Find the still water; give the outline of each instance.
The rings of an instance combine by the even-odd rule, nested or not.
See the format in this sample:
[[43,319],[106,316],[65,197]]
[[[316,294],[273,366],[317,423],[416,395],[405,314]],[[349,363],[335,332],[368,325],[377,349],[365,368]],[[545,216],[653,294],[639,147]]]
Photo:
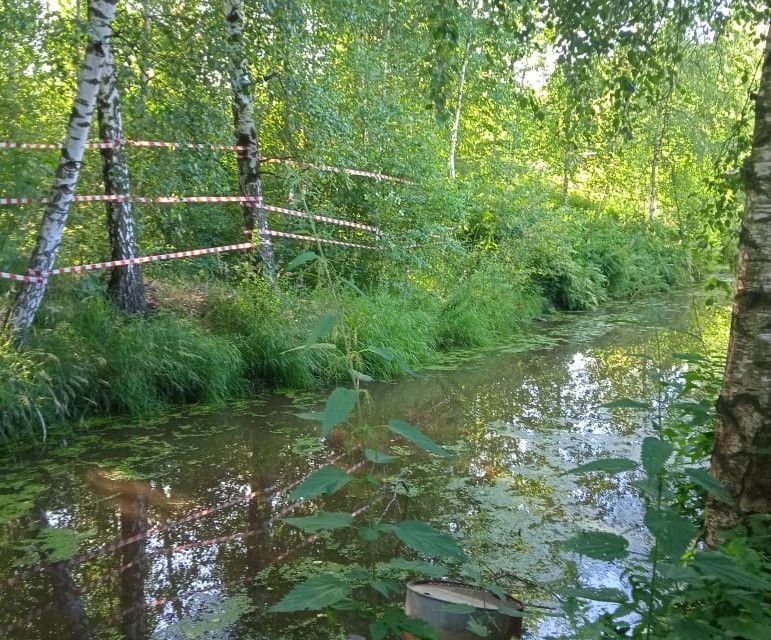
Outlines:
[[[572,476],[563,472],[598,457],[638,457],[641,440],[651,432],[649,416],[602,405],[622,397],[671,401],[672,391],[657,392],[649,374],[654,366],[675,383],[689,366],[672,353],[720,351],[727,338],[727,310],[705,306],[698,297],[680,294],[633,305],[617,305],[591,314],[554,317],[542,323],[535,334],[489,350],[450,354],[412,379],[369,384],[362,421],[377,426],[394,417],[409,422],[455,453],[451,460],[429,456],[382,428],[369,435],[371,446],[403,456],[403,461],[377,471],[387,490],[378,498],[363,481],[354,482],[333,497],[293,506],[284,489],[331,460],[344,469],[362,457],[345,436],[319,439],[316,424],[297,416],[319,408],[320,395],[277,393],[215,409],[191,409],[139,423],[117,419],[75,427],[52,436],[45,451],[0,451],[0,636],[17,639],[102,638],[153,639],[174,638],[287,639],[344,637],[344,631],[362,631],[353,619],[306,614],[271,614],[266,611],[296,583],[323,570],[341,574],[354,562],[366,567],[396,557],[416,557],[387,536],[373,545],[362,542],[351,528],[311,536],[285,523],[283,516],[308,515],[318,509],[353,512],[369,505],[369,514],[389,520],[421,519],[456,537],[472,560],[469,570],[497,580],[529,604],[525,625],[530,638],[545,637],[564,628],[557,601],[543,585],[578,578],[584,585],[627,588],[622,566],[575,556],[561,550],[559,542],[584,529],[624,533],[632,551],[645,552],[649,541],[642,524],[642,506],[632,487],[635,474]],[[412,575],[392,568],[391,576],[404,581]]]

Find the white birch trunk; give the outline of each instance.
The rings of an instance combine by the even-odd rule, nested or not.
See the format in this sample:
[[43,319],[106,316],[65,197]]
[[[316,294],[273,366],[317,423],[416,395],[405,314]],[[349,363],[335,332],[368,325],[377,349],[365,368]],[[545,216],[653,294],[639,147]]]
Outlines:
[[[77,183],[99,89],[105,56],[105,44],[109,41],[117,0],[91,0],[89,7],[90,29],[86,54],[78,80],[76,95],[67,130],[67,136],[62,149],[59,163],[34,250],[28,264],[28,270],[35,272],[45,272],[53,267]],[[11,310],[8,321],[11,332],[16,343],[22,343],[41,303],[47,284],[46,279],[42,283],[32,282],[23,284]]]
[[471,46],[471,41],[468,40],[465,48],[459,79],[457,103],[454,118],[453,126],[451,132],[450,147],[448,163],[449,169],[449,176],[451,181],[455,181],[456,177],[455,159],[457,146],[462,108],[464,87],[466,73]]
[[[243,0],[224,0],[227,35],[230,54],[231,80],[233,95],[233,112],[236,135],[236,144],[247,147],[247,152],[239,152],[238,160],[240,189],[243,195],[262,198],[262,190],[258,142],[254,121],[254,110],[251,79],[243,43],[244,21]],[[260,236],[260,254],[266,273],[272,277],[275,273],[275,261],[270,236],[266,233],[268,226],[266,211],[258,206],[245,204],[243,208],[244,225],[247,232],[252,233],[257,229]]]
[[746,200],[739,247],[739,261],[734,296],[731,330],[725,376],[717,406],[716,441],[711,463],[712,472],[736,503],[731,505],[715,500],[709,500],[706,516],[706,531],[708,544],[719,542],[721,532],[731,527],[748,515],[771,512],[771,29],[767,37],[760,83],[756,101],[755,126],[752,150],[746,169]]
[[649,180],[649,196],[648,217],[650,222],[655,220],[657,209],[657,177],[659,160],[660,146],[661,139],[657,131],[654,135],[652,154],[651,168]]
[[[111,44],[104,45],[105,61],[97,102],[97,110],[100,138],[104,140],[124,140],[120,97],[117,86],[117,79]],[[110,275],[109,288],[110,295],[117,307],[130,313],[142,313],[147,309],[141,265],[134,264],[113,268]],[[130,259],[138,256],[131,202],[106,202],[106,208],[112,260]],[[125,146],[119,145],[115,147],[101,150],[104,184],[106,194],[130,194],[130,185],[126,151]]]

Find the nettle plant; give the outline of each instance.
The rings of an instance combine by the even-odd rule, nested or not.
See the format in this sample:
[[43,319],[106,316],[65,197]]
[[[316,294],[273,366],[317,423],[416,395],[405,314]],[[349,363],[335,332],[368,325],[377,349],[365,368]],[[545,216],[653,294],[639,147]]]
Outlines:
[[[627,537],[607,531],[582,531],[562,544],[565,550],[607,562],[623,562],[629,590],[580,586],[564,590],[564,609],[576,632],[569,637],[596,639],[626,637],[662,640],[748,639],[753,640],[768,639],[771,622],[771,516],[754,516],[730,533],[718,549],[706,549],[701,541],[702,509],[693,509],[694,504],[703,506],[706,494],[716,500],[731,501],[730,497],[706,469],[704,440],[710,438],[714,396],[718,368],[708,359],[690,354],[677,354],[691,365],[683,379],[669,381],[660,368],[654,368],[651,376],[657,385],[654,404],[623,398],[608,404],[612,407],[635,409],[649,413],[655,434],[643,439],[640,462],[626,458],[603,458],[570,470],[575,475],[594,473],[615,474],[632,471],[642,477],[634,482],[644,503],[644,525],[653,541],[647,554],[630,551]],[[594,620],[589,620],[583,601],[603,602],[607,611]],[[666,416],[663,406],[668,386],[676,385],[677,399],[671,405],[675,415]]]
[[[464,552],[453,537],[420,520],[404,520],[393,523],[385,520],[396,497],[392,487],[378,470],[397,462],[401,457],[366,447],[357,447],[363,456],[365,471],[357,478],[353,473],[332,465],[320,468],[294,489],[288,498],[312,501],[322,496],[332,495],[356,480],[364,485],[367,498],[365,517],[360,522],[354,521],[357,513],[318,511],[308,516],[285,518],[286,523],[310,533],[353,528],[363,545],[382,545],[381,537],[391,536],[424,557],[462,563],[467,559]],[[270,609],[274,612],[292,612],[325,610],[342,611],[369,622],[369,636],[375,640],[389,637],[400,638],[404,631],[418,638],[436,638],[436,633],[426,623],[406,616],[400,606],[389,606],[390,601],[402,592],[402,584],[389,576],[396,570],[435,576],[444,574],[448,569],[443,565],[399,558],[386,562],[374,562],[378,554],[373,552],[363,555],[372,559],[368,566],[353,564],[338,573],[321,573],[298,584],[279,602]],[[328,397],[322,411],[303,416],[320,422],[322,438],[329,436],[335,428],[346,422],[359,405],[361,390],[338,387]],[[404,438],[430,454],[449,458],[452,454],[417,429],[400,420],[392,420],[383,428]],[[375,428],[359,424],[356,438],[371,438]],[[378,516],[374,507],[387,499],[388,503]]]

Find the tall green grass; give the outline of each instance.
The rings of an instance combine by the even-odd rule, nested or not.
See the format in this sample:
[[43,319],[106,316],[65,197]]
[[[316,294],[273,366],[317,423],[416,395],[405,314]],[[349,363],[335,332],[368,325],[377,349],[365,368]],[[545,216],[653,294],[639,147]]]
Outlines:
[[[586,310],[612,298],[637,296],[687,284],[696,266],[686,240],[661,225],[630,221],[614,213],[557,206],[532,183],[517,191],[445,194],[443,202],[454,203],[448,220],[419,208],[436,206],[434,198],[415,203],[415,220],[425,222],[375,256],[344,253],[345,260],[331,256],[328,263],[341,270],[337,278],[321,278],[320,266],[312,263],[272,285],[225,260],[218,266],[218,275],[179,274],[158,284],[160,308],[141,318],[121,316],[104,300],[103,279],[93,275],[57,282],[51,289],[24,351],[15,351],[8,342],[0,342],[0,439],[42,431],[44,425],[95,413],[118,412],[144,416],[178,403],[218,401],[266,386],[314,387],[350,378],[352,369],[375,379],[387,379],[428,362],[437,349],[488,346],[522,330],[545,309]],[[325,335],[311,339],[319,319],[332,313],[336,321]]]

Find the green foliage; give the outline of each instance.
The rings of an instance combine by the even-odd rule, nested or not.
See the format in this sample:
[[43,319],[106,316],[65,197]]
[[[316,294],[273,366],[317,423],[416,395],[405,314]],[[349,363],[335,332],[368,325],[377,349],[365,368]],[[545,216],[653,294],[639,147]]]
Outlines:
[[[683,465],[704,462],[702,456],[710,449],[693,436],[711,438],[712,407],[718,387],[714,380],[716,370],[710,358],[688,354],[677,355],[689,365],[684,384],[676,390],[679,396],[660,430],[668,437],[646,437],[642,442],[641,459],[647,479],[637,483],[645,504],[644,524],[653,541],[645,563],[627,555],[627,540],[622,536],[600,532],[581,532],[562,544],[564,549],[602,560],[625,562],[631,591],[579,586],[565,590],[567,610],[575,613],[575,598],[619,604],[595,620],[576,621],[576,637],[611,637],[620,629],[629,629],[628,615],[633,612],[638,616],[631,626],[632,637],[671,640],[686,638],[740,638],[758,640],[766,637],[771,619],[771,607],[768,603],[770,546],[771,517],[764,515],[751,516],[728,535],[726,541],[714,550],[698,549],[704,496],[708,493],[721,500],[731,501],[725,490],[704,468]],[[617,473],[616,464],[604,465],[605,459],[577,467],[573,472],[597,471]],[[653,375],[663,389],[670,385],[659,376]],[[639,408],[623,399],[617,406]],[[700,442],[698,447],[689,446],[691,442]],[[675,498],[673,506],[664,504]],[[694,503],[693,494],[701,497]]]
[[465,554],[458,544],[452,537],[437,530],[421,521],[403,521],[394,527],[393,532],[398,538],[408,546],[423,555],[430,557],[440,557],[460,560],[464,559]]
[[295,500],[301,498],[310,499],[320,495],[330,495],[349,483],[353,478],[343,470],[333,466],[325,466],[314,472],[289,494],[290,500]]
[[272,612],[288,612],[323,609],[337,604],[349,596],[352,587],[348,581],[338,576],[330,574],[319,574],[297,585],[279,602],[271,607]]

